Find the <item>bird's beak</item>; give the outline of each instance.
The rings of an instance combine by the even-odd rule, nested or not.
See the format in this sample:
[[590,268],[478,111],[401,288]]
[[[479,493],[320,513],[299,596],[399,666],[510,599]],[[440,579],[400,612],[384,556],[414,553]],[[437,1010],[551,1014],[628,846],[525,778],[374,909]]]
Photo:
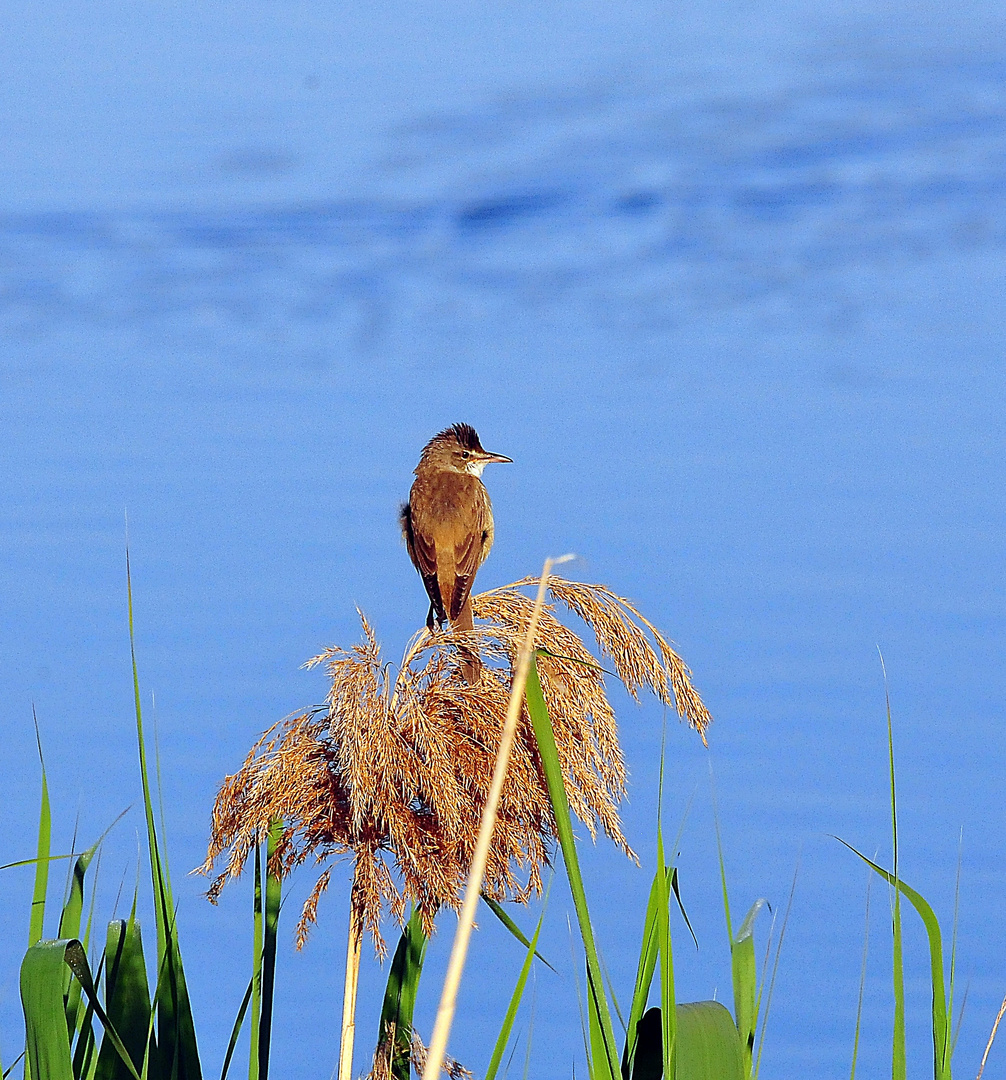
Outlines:
[[481,460],[486,463],[513,463],[513,459],[502,455],[488,452],[484,452],[480,456]]

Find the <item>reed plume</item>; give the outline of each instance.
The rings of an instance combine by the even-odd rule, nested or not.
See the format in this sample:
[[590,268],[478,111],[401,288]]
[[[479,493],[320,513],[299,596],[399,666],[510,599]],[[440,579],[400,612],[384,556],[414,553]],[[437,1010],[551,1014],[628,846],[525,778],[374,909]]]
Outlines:
[[[285,824],[276,856],[283,874],[312,858],[319,866],[342,854],[353,857],[352,925],[369,930],[380,956],[386,953],[380,922],[385,909],[401,924],[409,902],[417,906],[428,934],[440,907],[458,909],[493,771],[515,666],[534,603],[520,589],[539,583],[535,577],[472,597],[475,629],[433,633],[423,628],[413,639],[396,674],[384,660],[375,633],[361,612],[363,639],[353,648],[329,647],[305,665],[324,665],[331,681],[326,705],[287,719],[261,735],[236,774],[226,777],[215,800],[205,873],[226,853],[226,864],[208,890],[214,900],[227,880],[240,874],[250,852],[275,817]],[[559,603],[590,626],[602,656],[633,697],[649,688],[703,737],[711,717],[691,682],[689,670],[664,636],[629,603],[605,587],[551,578],[550,597],[535,634],[540,679],[552,721],[571,808],[595,838],[599,826],[629,857],[635,857],[622,831],[616,805],[625,791],[625,766],[601,667],[579,636],[555,617]],[[557,832],[534,736],[525,708],[502,791],[483,887],[493,899],[525,901],[538,892]],[[331,875],[326,865],[304,907],[297,928],[298,948],[304,943]],[[462,666],[474,650],[482,657],[482,676],[471,686],[462,677]]]

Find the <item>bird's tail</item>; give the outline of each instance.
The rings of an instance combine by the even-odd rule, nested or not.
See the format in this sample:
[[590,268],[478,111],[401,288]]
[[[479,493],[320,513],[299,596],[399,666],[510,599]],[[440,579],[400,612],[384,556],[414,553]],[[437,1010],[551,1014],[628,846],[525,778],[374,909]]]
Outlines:
[[[482,664],[480,658],[476,652],[467,647],[461,647],[459,651],[461,658],[461,670],[462,676],[469,685],[475,685],[481,679]],[[464,604],[456,619],[452,623],[453,627],[462,631],[474,629],[473,617],[470,596],[465,599]]]

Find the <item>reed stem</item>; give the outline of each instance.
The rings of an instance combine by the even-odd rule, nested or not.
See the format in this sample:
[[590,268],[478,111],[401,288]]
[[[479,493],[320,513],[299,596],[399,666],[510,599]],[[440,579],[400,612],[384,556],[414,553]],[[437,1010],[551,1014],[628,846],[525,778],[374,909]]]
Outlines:
[[482,813],[476,846],[469,872],[463,904],[455,936],[429,1051],[422,1080],[438,1080],[443,1063],[456,1005],[457,996],[488,858],[489,849],[502,789],[521,711],[536,630],[543,609],[548,580],[553,566],[566,561],[573,556],[545,560],[536,599],[515,669],[510,698],[495,764],[491,787]]
[[362,923],[351,906],[349,925],[340,1051],[339,1072],[339,1080],[351,1080],[355,1031],[355,1016],[362,936]]
[[997,1030],[1001,1021],[1006,1013],[1006,998],[1005,996],[993,1025],[989,1039],[982,1058],[979,1071],[977,1075],[977,1080],[981,1080],[989,1054],[996,1036]]

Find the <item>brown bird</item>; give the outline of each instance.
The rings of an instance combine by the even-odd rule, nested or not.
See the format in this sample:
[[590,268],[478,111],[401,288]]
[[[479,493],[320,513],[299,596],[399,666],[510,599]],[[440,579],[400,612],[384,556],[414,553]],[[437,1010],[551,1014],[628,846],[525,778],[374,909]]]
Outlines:
[[422,451],[409,499],[400,510],[401,526],[411,560],[421,576],[431,602],[426,625],[432,631],[436,622],[442,627],[445,621],[462,630],[473,629],[470,595],[476,573],[488,555],[495,535],[490,497],[480,478],[487,462],[512,462],[509,457],[484,451],[474,427],[460,422],[434,436]]

